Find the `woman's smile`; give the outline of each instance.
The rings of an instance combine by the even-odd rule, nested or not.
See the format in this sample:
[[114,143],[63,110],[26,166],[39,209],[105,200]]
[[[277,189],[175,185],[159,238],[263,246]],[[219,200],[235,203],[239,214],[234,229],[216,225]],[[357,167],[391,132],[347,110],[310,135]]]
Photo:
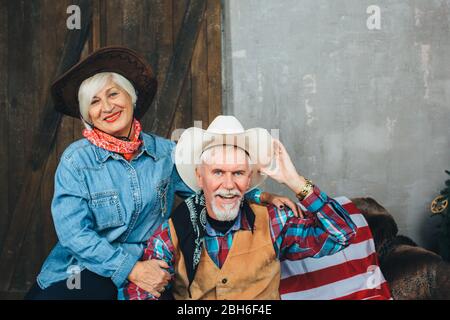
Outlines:
[[123,111],[119,111],[117,112],[116,112],[104,118],[104,122],[105,121],[109,123],[113,123],[114,122],[121,116],[122,112]]

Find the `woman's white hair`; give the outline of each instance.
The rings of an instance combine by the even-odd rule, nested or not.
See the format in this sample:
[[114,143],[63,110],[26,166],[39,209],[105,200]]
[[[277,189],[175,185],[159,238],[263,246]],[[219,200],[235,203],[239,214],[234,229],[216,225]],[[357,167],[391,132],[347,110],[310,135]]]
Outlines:
[[89,109],[93,97],[111,80],[117,85],[119,86],[129,94],[132,100],[133,108],[135,108],[136,104],[137,96],[136,91],[130,81],[121,75],[113,72],[105,72],[101,73],[98,73],[91,77],[83,81],[79,89],[78,93],[78,97],[81,119],[86,128],[90,130],[92,129],[91,125],[86,121],[92,122],[89,116]]

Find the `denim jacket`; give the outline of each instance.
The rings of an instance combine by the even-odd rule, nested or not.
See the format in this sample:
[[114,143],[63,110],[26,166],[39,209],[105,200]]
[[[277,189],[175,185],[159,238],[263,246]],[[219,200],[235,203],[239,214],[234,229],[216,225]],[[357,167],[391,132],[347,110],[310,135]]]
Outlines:
[[[169,218],[176,193],[185,199],[194,192],[182,182],[174,165],[173,156],[175,142],[150,134],[141,132],[143,143],[137,155],[129,163],[120,155],[95,146],[85,139],[74,142],[63,153],[55,175],[55,188],[51,211],[57,235],[59,240],[45,261],[36,281],[43,290],[54,283],[68,278],[71,274],[87,269],[99,275],[110,278],[118,288],[126,283],[129,274],[137,261],[142,255],[145,243],[160,225]],[[256,190],[251,194],[257,199],[260,191]]]

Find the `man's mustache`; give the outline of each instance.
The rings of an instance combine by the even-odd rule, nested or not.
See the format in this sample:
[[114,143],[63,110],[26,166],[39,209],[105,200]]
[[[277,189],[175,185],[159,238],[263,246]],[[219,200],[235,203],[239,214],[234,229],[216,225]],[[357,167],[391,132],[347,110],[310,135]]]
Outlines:
[[217,196],[218,195],[223,197],[238,196],[242,196],[242,194],[239,190],[235,189],[230,190],[224,189],[220,189],[212,194],[215,196]]

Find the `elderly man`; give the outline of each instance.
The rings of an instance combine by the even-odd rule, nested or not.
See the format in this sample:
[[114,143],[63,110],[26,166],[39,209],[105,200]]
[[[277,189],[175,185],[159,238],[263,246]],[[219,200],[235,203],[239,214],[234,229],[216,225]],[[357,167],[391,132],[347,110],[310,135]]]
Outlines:
[[[283,145],[272,137],[263,129],[252,129],[245,131],[237,119],[229,116],[218,116],[206,131],[198,128],[190,128],[184,132],[177,146],[175,161],[180,175],[184,182],[198,192],[178,206],[171,218],[158,229],[149,240],[141,260],[158,259],[164,261],[172,278],[165,288],[171,291],[175,299],[279,299],[280,259],[298,260],[307,257],[319,257],[332,254],[344,248],[355,234],[355,226],[348,214],[338,203],[321,191],[308,180],[298,174]],[[260,184],[267,175],[286,185],[294,192],[302,204],[312,213],[305,218],[296,218],[291,210],[278,208],[271,205],[249,204],[242,195]],[[119,299],[157,299],[131,282],[119,291]]]

